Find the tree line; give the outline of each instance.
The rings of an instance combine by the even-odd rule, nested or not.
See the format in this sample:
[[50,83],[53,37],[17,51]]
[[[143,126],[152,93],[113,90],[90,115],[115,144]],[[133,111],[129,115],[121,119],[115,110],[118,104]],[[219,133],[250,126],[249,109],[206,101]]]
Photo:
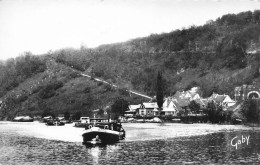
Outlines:
[[7,60],[7,61],[0,63],[0,97],[1,97],[11,90],[18,86],[21,83],[28,78],[33,76],[38,73],[42,72],[46,70],[46,59],[43,57],[41,57],[33,55],[29,52],[25,52],[24,54],[14,59],[12,58]]

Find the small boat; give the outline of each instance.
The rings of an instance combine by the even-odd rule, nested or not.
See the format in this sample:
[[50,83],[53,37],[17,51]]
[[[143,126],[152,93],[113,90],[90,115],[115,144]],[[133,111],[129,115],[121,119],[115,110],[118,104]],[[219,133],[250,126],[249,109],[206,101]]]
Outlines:
[[46,116],[42,118],[42,122],[46,123],[50,120],[53,120],[53,117],[51,116]]
[[238,118],[236,118],[233,122],[233,124],[242,124],[242,120]]
[[32,117],[28,116],[17,116],[19,117],[15,117],[13,120],[13,121],[18,122],[33,122],[34,120]]
[[56,120],[48,120],[46,123],[47,126],[64,126],[65,124],[66,123]]
[[[125,137],[125,132],[123,128],[122,127],[121,123],[111,122],[103,122],[100,120],[102,119],[96,119],[100,121],[102,122],[98,122],[97,123],[94,119],[94,123],[91,123],[86,126],[85,131],[82,135],[83,137],[83,144],[109,144],[119,142],[119,141],[124,139]],[[103,119],[106,120],[108,119]]]

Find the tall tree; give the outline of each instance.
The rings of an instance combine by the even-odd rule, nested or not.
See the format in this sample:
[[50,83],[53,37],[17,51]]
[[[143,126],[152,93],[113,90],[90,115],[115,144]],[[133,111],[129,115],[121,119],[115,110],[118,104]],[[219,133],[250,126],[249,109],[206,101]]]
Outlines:
[[162,72],[160,71],[158,71],[157,80],[156,88],[157,90],[156,96],[157,104],[159,108],[160,113],[162,108],[163,103],[163,99],[164,95],[163,97],[164,89],[163,83]]
[[70,114],[67,110],[64,114],[64,116],[65,120],[69,120],[70,118]]
[[124,116],[125,112],[126,111],[128,110],[128,106],[129,106],[128,102],[122,98],[117,99],[112,105],[111,108],[111,118],[113,119],[117,119],[121,116]]
[[207,106],[207,110],[208,118],[211,123],[216,123],[216,114],[217,108],[214,102],[212,101],[210,102],[209,102]]
[[242,105],[242,112],[246,118],[247,120],[247,122],[258,122],[259,120],[259,100],[255,99],[248,99],[244,101]]

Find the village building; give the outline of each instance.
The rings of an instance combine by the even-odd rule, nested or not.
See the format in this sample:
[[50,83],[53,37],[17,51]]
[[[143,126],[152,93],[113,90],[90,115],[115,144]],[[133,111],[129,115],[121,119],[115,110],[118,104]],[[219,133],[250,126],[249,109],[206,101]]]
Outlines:
[[142,104],[137,104],[139,105],[129,105],[128,107],[128,111],[125,111],[125,116],[132,117],[137,113],[141,105]]
[[173,97],[177,99],[185,99],[190,101],[199,99],[201,98],[198,92],[199,88],[198,90],[198,87],[194,87],[190,90],[186,91],[181,91],[183,92],[178,91],[175,93]]
[[238,101],[240,102],[236,102],[233,106],[228,107],[227,110],[230,111],[235,112],[241,109],[242,105],[242,101]]
[[235,90],[235,100],[237,101],[249,99],[249,98],[254,99],[259,99],[260,97],[260,87],[258,87],[255,85],[243,85],[239,87],[236,87]]
[[222,106],[223,110],[227,110],[228,107],[235,105],[236,101],[232,100],[229,95],[224,95],[226,94],[221,95],[214,93],[213,93],[211,97],[208,99],[211,100],[218,104],[218,105]]
[[173,99],[173,100],[176,106],[180,107],[178,108],[179,110],[183,109],[187,109],[190,103],[190,100],[188,99],[174,98]]
[[158,116],[159,115],[158,106],[156,102],[150,102],[152,103],[148,102],[150,103],[143,103],[141,104],[139,109],[138,110],[138,114],[141,116],[152,116],[150,117],[154,116]]
[[177,116],[178,108],[176,105],[176,102],[171,98],[166,98],[163,104],[163,109],[161,113],[162,115],[169,116],[169,115],[173,116]]
[[210,100],[202,98],[194,100],[194,101],[200,105],[200,108],[201,110],[206,109],[209,101]]

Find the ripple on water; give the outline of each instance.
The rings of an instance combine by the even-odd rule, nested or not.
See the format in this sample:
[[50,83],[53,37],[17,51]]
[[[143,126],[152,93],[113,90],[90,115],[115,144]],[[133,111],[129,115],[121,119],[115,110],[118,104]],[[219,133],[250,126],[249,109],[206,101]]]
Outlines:
[[[258,164],[258,154],[260,154],[260,135],[259,131],[241,131],[237,132],[222,132],[198,136],[170,138],[157,140],[144,140],[127,141],[113,145],[97,146],[84,146],[79,142],[68,142],[23,136],[19,134],[13,133],[8,134],[7,132],[0,134],[0,164],[29,164],[27,165],[36,164],[193,164],[242,164],[253,163]],[[250,135],[250,144],[236,150],[230,146],[230,141],[233,137],[242,135]]]

